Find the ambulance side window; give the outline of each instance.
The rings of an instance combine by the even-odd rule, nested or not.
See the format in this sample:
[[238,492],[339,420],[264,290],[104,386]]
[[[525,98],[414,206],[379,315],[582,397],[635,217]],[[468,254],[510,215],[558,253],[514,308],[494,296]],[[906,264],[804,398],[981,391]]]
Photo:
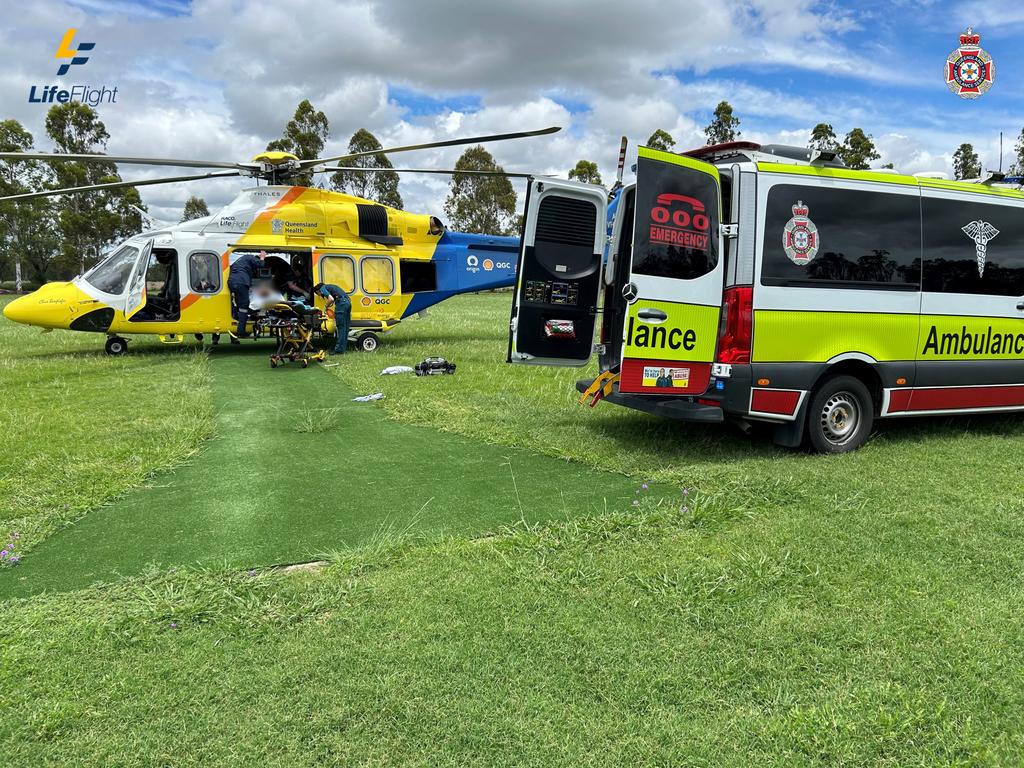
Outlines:
[[921,273],[921,234],[920,201],[916,188],[909,193],[780,184],[772,187],[768,195],[763,241],[761,281],[764,285],[830,288],[887,289],[919,289]]
[[189,255],[189,287],[193,293],[210,294],[219,292],[221,287],[221,280],[220,259],[216,254],[209,252],[196,252]]
[[1018,206],[925,197],[923,201],[924,223],[924,290],[929,292],[1024,297],[1024,208]]

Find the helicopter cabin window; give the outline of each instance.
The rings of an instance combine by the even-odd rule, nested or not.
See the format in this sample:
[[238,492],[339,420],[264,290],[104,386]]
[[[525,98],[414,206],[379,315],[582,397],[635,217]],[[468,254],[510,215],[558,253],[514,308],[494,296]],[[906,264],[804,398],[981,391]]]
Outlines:
[[353,257],[345,255],[330,255],[321,257],[320,266],[320,282],[327,284],[333,284],[338,286],[348,294],[352,294],[355,290],[355,269]]
[[129,278],[138,258],[139,252],[137,248],[125,245],[101,262],[85,275],[84,279],[95,288],[108,294],[119,295],[125,290]]
[[221,280],[220,259],[216,254],[209,252],[196,252],[189,255],[189,284],[192,292],[203,294],[213,294],[219,292],[221,288]]
[[178,282],[177,252],[171,249],[161,249],[153,248],[145,272],[145,305],[129,319],[134,322],[178,320],[180,316],[180,296]]
[[436,262],[432,260],[424,260],[402,259],[400,263],[400,284],[402,293],[412,293],[436,291],[437,287]]
[[360,266],[360,273],[363,294],[371,294],[384,295],[393,293],[395,288],[394,273],[394,263],[390,258],[368,256],[361,259]]

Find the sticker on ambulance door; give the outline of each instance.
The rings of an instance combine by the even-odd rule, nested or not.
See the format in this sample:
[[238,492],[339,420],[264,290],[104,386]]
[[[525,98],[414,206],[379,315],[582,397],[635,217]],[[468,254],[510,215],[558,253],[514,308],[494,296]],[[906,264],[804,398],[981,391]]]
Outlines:
[[676,368],[652,366],[645,366],[643,370],[642,383],[643,387],[672,388],[688,388],[690,381],[690,368]]
[[809,219],[809,207],[801,201],[792,206],[793,217],[785,225],[783,236],[784,249],[789,259],[794,263],[804,267],[814,259],[820,247],[820,239],[816,225]]

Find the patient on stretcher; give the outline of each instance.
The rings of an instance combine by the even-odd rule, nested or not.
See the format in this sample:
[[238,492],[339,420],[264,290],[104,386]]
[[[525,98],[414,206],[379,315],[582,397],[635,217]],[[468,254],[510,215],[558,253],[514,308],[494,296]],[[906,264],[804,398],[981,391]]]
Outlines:
[[250,294],[250,310],[256,311],[260,311],[268,307],[285,301],[285,297],[275,287],[273,283],[269,281],[265,281],[258,284],[254,284]]

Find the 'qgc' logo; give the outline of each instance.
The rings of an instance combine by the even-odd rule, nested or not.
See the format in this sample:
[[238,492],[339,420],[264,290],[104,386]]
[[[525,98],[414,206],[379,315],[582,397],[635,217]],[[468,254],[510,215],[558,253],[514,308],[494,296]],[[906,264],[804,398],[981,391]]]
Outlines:
[[66,32],[55,55],[56,59],[70,59],[70,63],[62,63],[58,70],[57,75],[60,76],[66,75],[72,65],[82,65],[88,62],[89,57],[79,55],[80,53],[91,50],[95,47],[95,43],[79,43],[77,49],[72,49],[71,45],[77,30],[73,28],[69,28]]

